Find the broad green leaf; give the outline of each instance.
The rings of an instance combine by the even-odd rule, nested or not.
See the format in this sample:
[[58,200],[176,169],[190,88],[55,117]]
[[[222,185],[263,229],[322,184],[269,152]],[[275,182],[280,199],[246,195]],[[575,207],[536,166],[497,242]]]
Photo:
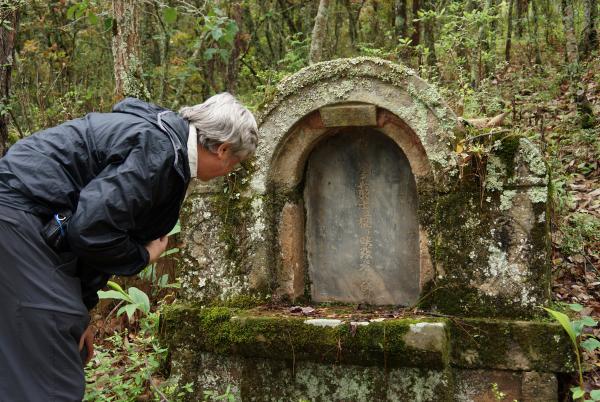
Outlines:
[[212,60],[213,56],[217,53],[219,49],[212,48],[208,48],[204,53],[204,59],[208,61]]
[[585,325],[583,321],[581,320],[575,320],[571,322],[571,325],[576,335],[576,336],[580,336],[583,330],[584,325]]
[[590,393],[590,397],[595,401],[600,401],[600,390],[592,390]]
[[171,24],[175,22],[177,18],[177,9],[172,7],[168,7],[163,10],[163,16],[165,21],[169,24]]
[[74,19],[74,16],[76,11],[79,7],[78,3],[68,8],[67,12],[66,14],[68,19]]
[[165,274],[161,276],[158,281],[158,285],[160,288],[164,288],[168,283],[169,275],[167,274]]
[[96,25],[98,22],[98,16],[94,13],[89,13],[88,16],[88,20],[91,25]]
[[218,51],[220,56],[223,61],[227,62],[229,58],[229,51],[225,49],[219,49],[219,51]]
[[223,31],[220,27],[216,27],[218,28],[213,29],[211,33],[212,36],[215,41],[218,41],[223,35]]
[[563,328],[567,333],[571,339],[573,344],[577,349],[577,336],[573,328],[569,319],[565,314],[548,308],[543,308],[559,323],[560,323]]
[[597,325],[597,321],[595,321],[592,317],[586,316],[584,316],[581,321],[586,326],[590,327],[594,327]]
[[572,310],[576,312],[579,312],[583,310],[583,306],[580,304],[574,303],[572,304],[568,304],[568,307]]
[[139,306],[140,310],[144,312],[145,314],[149,313],[150,309],[150,302],[148,297],[146,293],[135,287],[130,287],[128,290],[130,298]]
[[111,18],[106,18],[104,21],[104,29],[107,31],[112,29],[113,25],[113,19]]
[[99,299],[114,299],[127,301],[128,302],[132,302],[131,298],[127,295],[114,290],[104,291],[101,290],[97,292]]
[[569,390],[571,390],[573,399],[578,399],[584,396],[584,390],[580,387],[573,387]]
[[600,342],[598,339],[594,338],[588,338],[580,344],[582,348],[590,352],[597,349],[600,349]]
[[129,304],[120,308],[117,313],[117,316],[120,316],[123,312],[127,313],[128,319],[131,321],[135,313],[139,306],[136,304]]

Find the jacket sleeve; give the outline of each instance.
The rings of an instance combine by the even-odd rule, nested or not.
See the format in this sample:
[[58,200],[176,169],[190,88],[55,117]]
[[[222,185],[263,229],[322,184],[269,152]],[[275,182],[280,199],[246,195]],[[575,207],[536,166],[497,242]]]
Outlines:
[[89,267],[105,273],[117,275],[135,275],[149,263],[149,255],[144,245],[140,244],[130,237],[129,231],[135,227],[136,219],[152,206],[153,179],[157,170],[149,166],[150,155],[146,154],[144,146],[133,149],[120,163],[109,164],[81,190],[78,205],[69,223],[68,232],[68,239],[71,250],[80,257],[83,267]]

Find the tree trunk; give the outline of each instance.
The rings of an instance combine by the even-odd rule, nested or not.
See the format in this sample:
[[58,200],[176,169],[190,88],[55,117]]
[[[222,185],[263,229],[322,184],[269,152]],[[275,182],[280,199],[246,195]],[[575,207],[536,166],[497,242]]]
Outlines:
[[597,0],[585,0],[584,5],[584,22],[580,47],[580,54],[582,59],[589,57],[591,52],[598,47],[598,33],[596,28],[597,10]]
[[420,26],[420,21],[416,20],[418,19],[418,12],[420,9],[420,1],[418,0],[413,0],[412,9],[413,26],[412,41],[412,45],[417,47],[420,43],[420,35],[421,31]]
[[[423,30],[424,36],[425,45],[428,50],[426,62],[428,66],[432,68],[436,73],[439,73],[437,66],[437,60],[435,48],[435,31],[436,21],[433,17],[428,17],[424,22]],[[434,8],[434,0],[424,0],[424,6],[426,11],[432,11]]]
[[[479,29],[479,42],[477,58],[477,66],[476,73],[472,78],[474,86],[477,87],[482,78],[488,74],[490,69],[490,62],[485,62],[484,59],[488,59],[487,54],[490,50],[490,42],[489,37],[494,36],[494,32],[492,31],[490,26],[481,25]],[[493,11],[495,4],[495,0],[486,0],[483,11],[489,15],[493,15]]]
[[525,23],[527,21],[528,7],[528,0],[516,0],[516,9],[517,13],[516,24],[516,37],[520,39],[523,35]]
[[[0,11],[0,16],[2,23],[0,26],[0,67],[1,103],[4,111],[9,112],[11,75],[13,63],[14,48],[17,34],[19,15],[17,6],[5,6]],[[9,113],[2,113],[0,116],[0,157],[4,155],[8,149],[8,135]]]
[[115,83],[114,97],[116,101],[126,97],[135,97],[146,100],[150,99],[150,95],[143,81],[142,61],[141,59],[139,31],[139,15],[138,0],[113,0],[113,35],[112,46],[114,63]]
[[320,0],[319,6],[312,33],[309,57],[309,64],[317,63],[322,60],[323,54],[323,50],[326,37],[327,26],[328,18],[329,0]]
[[566,54],[565,54],[567,62],[574,64],[578,63],[578,57],[577,44],[574,23],[574,16],[573,5],[572,0],[562,0],[561,4],[563,25],[565,34],[566,42],[565,44]]
[[226,85],[227,91],[233,94],[237,93],[237,85],[239,69],[239,58],[244,44],[241,33],[242,21],[242,6],[239,2],[234,4],[233,5],[232,16],[237,25],[240,30],[236,33],[227,69],[227,81]]
[[395,18],[394,22],[395,32],[398,37],[403,37],[403,38],[407,36],[407,0],[396,0],[394,6],[394,10]]
[[348,15],[348,23],[349,35],[352,48],[355,48],[358,40],[358,21],[361,10],[365,0],[362,0],[357,11],[353,9],[353,3],[349,0],[342,0],[345,8],[346,8]]
[[511,0],[508,7],[507,26],[507,36],[505,50],[505,61],[510,64],[511,55],[511,51],[512,29],[512,25],[513,21],[512,20],[514,4],[515,0]]
[[169,61],[170,43],[171,41],[170,30],[162,19],[159,7],[159,2],[155,0],[153,4],[155,9],[155,15],[162,31],[162,36],[160,39],[158,57],[161,70],[160,80],[158,90],[158,97],[159,103],[163,103],[167,89],[169,70],[170,63]]
[[537,3],[538,0],[531,0],[532,9],[533,27],[533,31],[532,38],[535,50],[535,64],[542,65],[541,55],[541,51],[539,43],[539,19]]
[[295,33],[299,32],[290,14],[290,7],[286,0],[278,0],[278,4],[281,10],[282,15],[287,25],[291,35],[295,34]]

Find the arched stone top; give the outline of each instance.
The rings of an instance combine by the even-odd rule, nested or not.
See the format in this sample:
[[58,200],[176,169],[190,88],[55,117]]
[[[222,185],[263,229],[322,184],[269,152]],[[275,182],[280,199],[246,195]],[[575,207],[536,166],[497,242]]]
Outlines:
[[310,114],[325,106],[355,102],[374,105],[390,112],[401,120],[417,137],[426,153],[434,177],[442,175],[452,175],[456,170],[456,161],[452,151],[456,140],[455,133],[460,126],[455,115],[445,103],[435,88],[421,79],[410,68],[381,59],[362,57],[349,59],[340,59],[314,64],[285,79],[279,84],[277,92],[272,101],[263,108],[258,117],[261,143],[257,152],[258,170],[255,174],[252,183],[254,190],[261,193],[265,191],[270,167],[281,145],[289,135],[302,135],[301,131],[294,129],[298,122]]

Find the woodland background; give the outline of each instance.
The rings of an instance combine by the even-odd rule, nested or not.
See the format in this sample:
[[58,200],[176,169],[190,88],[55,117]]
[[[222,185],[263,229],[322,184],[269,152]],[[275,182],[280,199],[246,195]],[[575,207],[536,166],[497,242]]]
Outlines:
[[[597,0],[205,0],[54,0],[46,1],[0,0],[0,156],[19,138],[93,111],[108,111],[122,96],[136,96],[175,110],[182,106],[199,103],[214,93],[231,91],[254,111],[269,99],[280,79],[316,61],[362,55],[375,56],[408,65],[437,87],[456,113],[470,122],[469,135],[479,140],[465,142],[456,152],[474,163],[484,161],[491,144],[486,141],[497,129],[529,136],[541,146],[552,174],[553,293],[556,302],[577,305],[578,317],[600,317],[600,116],[600,67]],[[161,367],[167,352],[155,342],[157,307],[173,298],[172,288],[158,279],[154,269],[142,275],[139,285],[150,297],[151,311],[135,315],[132,320],[116,317],[112,304],[97,312],[99,353],[88,367],[88,389],[86,400],[177,400],[187,392],[165,380]],[[590,401],[600,387],[598,348],[584,349],[587,371],[583,386]],[[561,394],[567,399],[578,378],[561,378]],[[590,324],[581,336],[595,340],[600,332]],[[167,261],[163,268],[174,281],[176,276]],[[228,398],[208,393],[206,399]]]

